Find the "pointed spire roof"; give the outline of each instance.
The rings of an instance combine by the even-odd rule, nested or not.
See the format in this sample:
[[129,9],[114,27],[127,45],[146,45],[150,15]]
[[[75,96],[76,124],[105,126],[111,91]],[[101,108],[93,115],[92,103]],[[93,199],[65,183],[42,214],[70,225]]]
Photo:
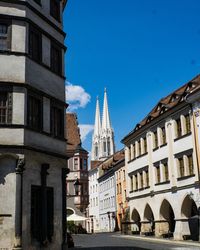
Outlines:
[[104,90],[104,100],[103,109],[102,124],[102,129],[111,129],[111,125],[109,113],[108,108],[107,94],[106,87]]
[[101,131],[101,125],[100,112],[99,103],[99,99],[97,95],[96,105],[96,109],[95,120],[94,132],[94,136],[99,136]]

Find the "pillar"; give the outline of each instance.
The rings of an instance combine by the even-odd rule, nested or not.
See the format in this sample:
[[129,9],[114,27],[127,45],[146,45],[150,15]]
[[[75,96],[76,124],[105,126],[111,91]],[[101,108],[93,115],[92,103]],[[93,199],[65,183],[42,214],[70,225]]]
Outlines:
[[16,170],[16,196],[15,219],[15,238],[14,245],[13,249],[22,250],[22,203],[23,197],[22,197],[23,179],[23,175],[24,167],[25,163],[24,158],[19,158],[17,161],[16,167],[15,172]]

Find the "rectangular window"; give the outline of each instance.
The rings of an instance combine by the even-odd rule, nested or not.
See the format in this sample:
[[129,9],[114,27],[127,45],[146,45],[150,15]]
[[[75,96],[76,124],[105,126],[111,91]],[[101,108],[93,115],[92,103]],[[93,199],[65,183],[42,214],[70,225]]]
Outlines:
[[35,28],[31,26],[29,26],[29,56],[34,60],[38,62],[41,62],[42,58],[42,36],[40,32]]
[[1,93],[0,91],[0,124],[8,124],[12,122],[12,97],[11,93],[2,91]]
[[0,19],[0,51],[6,51],[10,50],[11,45],[10,32],[11,34],[10,29],[10,25],[8,23],[2,22]]
[[50,15],[56,19],[58,21],[60,21],[60,2],[62,1],[58,0],[50,0]]
[[167,182],[169,179],[168,165],[166,162],[164,165],[164,169],[165,179]]
[[158,146],[158,137],[157,132],[158,131],[154,132],[154,148],[157,148]]
[[141,171],[140,176],[141,184],[141,188],[143,188],[143,173]]
[[138,190],[138,179],[136,174],[135,176],[135,180],[136,190]]
[[131,176],[130,179],[130,188],[131,186],[130,191],[133,191],[133,176]]
[[147,188],[149,185],[149,173],[147,169],[146,171],[146,178]]
[[80,170],[83,170],[83,159],[80,158]]
[[51,70],[57,74],[61,75],[62,73],[62,49],[58,46],[52,42],[51,43]]
[[40,233],[41,227],[41,192],[41,188],[38,186],[32,186],[31,189],[31,232],[32,238],[34,238],[40,241],[40,237],[41,231]]
[[104,153],[105,152],[106,154],[106,142],[103,142]]
[[179,119],[176,120],[177,128],[177,138],[182,136],[181,122],[181,120]]
[[190,118],[189,114],[185,116],[186,126],[186,133],[190,133],[191,131],[191,127]]
[[184,163],[183,158],[180,158],[178,159],[179,163],[180,177],[183,177],[184,175]]
[[142,142],[138,141],[138,151],[139,149],[138,155],[141,155],[141,143]]
[[156,171],[157,179],[157,183],[160,183],[160,167],[158,167],[160,166],[156,167]]
[[166,142],[166,131],[164,126],[161,130],[162,130],[162,144],[165,144]]
[[74,170],[78,170],[78,158],[75,158],[74,161]]
[[27,123],[30,128],[40,131],[42,130],[42,124],[43,126],[42,119],[42,101],[39,97],[31,95],[28,95],[28,100],[27,105],[28,103],[27,116]]
[[62,107],[55,105],[57,104],[52,104],[51,107],[51,132],[55,137],[62,138],[64,137],[64,109]]
[[147,140],[145,136],[144,141],[144,153],[147,153]]
[[84,159],[83,162],[83,169],[86,170],[87,170],[87,159]]
[[125,174],[125,170],[123,170],[123,178],[124,182],[126,178]]
[[193,175],[194,174],[193,163],[193,159],[192,155],[189,155],[188,157],[189,171],[189,175]]

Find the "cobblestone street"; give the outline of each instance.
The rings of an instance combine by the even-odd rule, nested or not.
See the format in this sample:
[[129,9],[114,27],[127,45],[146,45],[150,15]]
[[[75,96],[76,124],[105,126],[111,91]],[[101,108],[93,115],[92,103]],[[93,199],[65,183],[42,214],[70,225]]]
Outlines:
[[77,235],[73,235],[74,243],[75,241],[75,249],[113,249],[118,250],[122,249],[135,250],[149,249],[156,250],[166,250],[170,249],[179,250],[188,250],[190,249],[195,250],[199,250],[200,248],[200,244],[195,242],[176,242],[172,240],[153,239],[151,238],[138,237],[122,235],[118,233],[99,233],[99,234]]

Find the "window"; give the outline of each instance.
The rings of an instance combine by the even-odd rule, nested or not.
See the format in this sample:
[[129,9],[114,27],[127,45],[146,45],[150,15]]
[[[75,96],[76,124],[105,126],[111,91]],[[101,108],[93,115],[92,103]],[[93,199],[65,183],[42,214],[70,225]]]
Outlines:
[[166,131],[164,126],[161,130],[162,130],[162,145],[166,143]]
[[144,141],[144,153],[148,152],[147,151],[147,140],[145,136]]
[[193,170],[193,159],[192,155],[189,155],[188,157],[189,171],[189,175],[193,175],[194,171]]
[[158,139],[157,130],[154,134],[154,148],[157,148],[158,146]]
[[0,92],[0,124],[7,124],[12,122],[12,97],[11,93],[7,92],[2,92],[4,91]]
[[11,34],[10,29],[10,28],[9,24],[4,22],[0,21],[0,51],[6,51],[10,50],[11,45],[10,32]]
[[141,188],[143,188],[143,173],[141,171],[140,176],[141,184]]
[[138,141],[138,155],[141,155],[141,141]]
[[57,74],[61,75],[62,73],[62,52],[61,48],[52,42],[51,45],[51,70]]
[[134,190],[138,190],[138,179],[136,174],[135,177],[135,183],[136,189]]
[[29,55],[32,59],[36,61],[41,62],[42,58],[42,36],[40,32],[35,28],[31,26],[29,26]]
[[184,163],[183,158],[179,158],[178,161],[179,161],[179,165],[180,177],[183,177],[184,175]]
[[106,142],[104,140],[103,145],[104,151],[106,154]]
[[124,182],[126,178],[125,174],[125,170],[123,170],[123,178]]
[[74,161],[74,170],[78,170],[78,158],[75,158]]
[[28,98],[28,102],[27,119],[28,117],[27,123],[30,128],[37,130],[42,130],[42,101],[39,97],[31,95],[29,95]]
[[189,114],[185,116],[186,128],[186,134],[191,132],[191,129],[190,118]]
[[95,156],[98,157],[98,146],[95,146]]
[[87,170],[87,159],[84,159],[83,162],[83,170]]
[[131,176],[130,179],[130,188],[131,186],[130,190],[133,191],[133,176]]
[[166,181],[169,180],[169,174],[168,169],[168,165],[166,162],[164,165],[164,169],[165,179]]
[[181,125],[181,121],[179,118],[177,121],[176,119],[177,129],[177,137],[181,137],[182,133]]
[[147,188],[149,185],[149,173],[147,169],[146,171],[146,178]]
[[80,170],[83,170],[83,159],[80,158]]
[[60,0],[50,0],[50,15],[56,19],[58,21],[60,21]]
[[63,138],[64,134],[64,112],[63,108],[54,104],[52,104],[51,109],[51,133],[56,137]]
[[108,138],[107,146],[108,148],[108,155],[110,155],[110,138]]
[[158,166],[157,165],[156,169],[157,183],[160,183],[160,167]]

